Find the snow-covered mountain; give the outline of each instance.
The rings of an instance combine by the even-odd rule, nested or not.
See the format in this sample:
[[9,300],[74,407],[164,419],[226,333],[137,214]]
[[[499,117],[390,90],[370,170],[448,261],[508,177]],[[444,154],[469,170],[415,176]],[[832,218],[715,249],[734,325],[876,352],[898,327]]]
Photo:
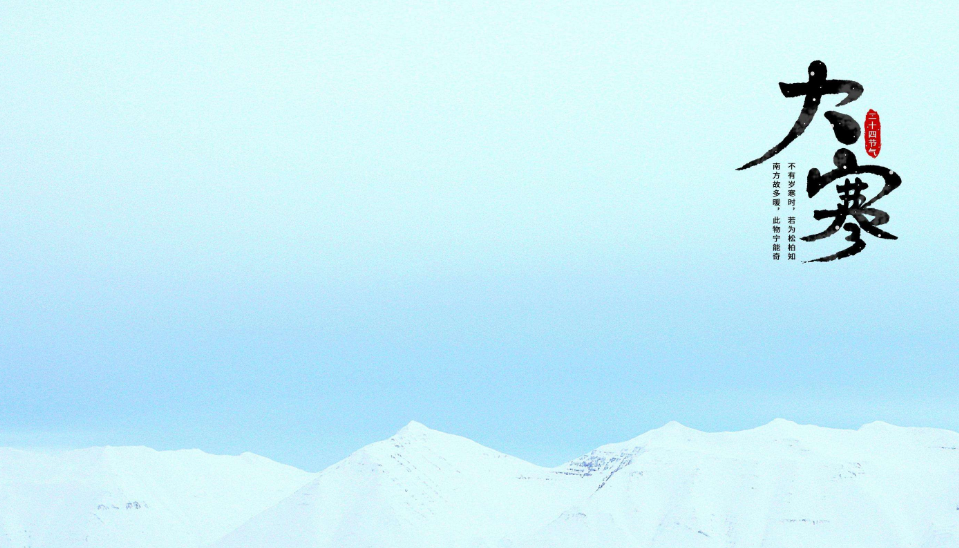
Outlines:
[[329,469],[282,502],[257,516],[215,544],[216,548],[357,548],[362,547],[425,548],[557,548],[566,547],[735,548],[786,547],[959,548],[959,434],[943,430],[903,428],[875,422],[856,431],[827,429],[778,420],[754,430],[731,433],[704,433],[673,423],[623,443],[608,445],[556,468],[543,468],[493,451],[463,438],[437,432],[413,422],[390,439],[367,446]]
[[579,476],[559,473],[489,449],[467,439],[434,431],[414,421],[390,439],[370,445],[322,472],[317,478],[276,506],[258,516],[215,546],[224,547],[268,546],[273,547],[434,546],[438,547],[477,546],[477,539],[517,538],[530,530],[544,527],[571,506],[588,497],[594,483]]
[[209,545],[260,512],[282,500],[316,476],[249,453],[238,456],[214,456],[195,450],[158,452],[144,447],[104,447],[49,454],[0,448],[0,548],[199,548]]
[[233,457],[214,456],[195,451],[158,452],[143,448],[100,448],[49,455],[0,449],[0,547],[307,548],[561,548],[565,547],[724,548],[798,547],[959,548],[959,433],[873,423],[856,430],[835,430],[777,420],[751,431],[707,434],[672,423],[623,443],[606,445],[556,468],[544,468],[492,450],[461,437],[438,432],[413,422],[388,439],[363,448],[319,474],[310,474],[249,454]]

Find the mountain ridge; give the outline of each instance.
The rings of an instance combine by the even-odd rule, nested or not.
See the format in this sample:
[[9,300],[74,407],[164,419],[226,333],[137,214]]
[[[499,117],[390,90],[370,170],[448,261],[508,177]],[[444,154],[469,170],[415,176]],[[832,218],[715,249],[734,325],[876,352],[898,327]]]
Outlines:
[[198,449],[158,451],[142,446],[108,446],[48,452],[0,447],[0,548],[96,546],[100,548],[354,548],[373,546],[404,548],[558,548],[580,546],[671,548],[675,546],[741,548],[768,546],[841,546],[880,548],[955,548],[959,543],[959,433],[937,428],[900,427],[876,420],[854,429],[827,428],[778,419],[755,428],[734,432],[702,432],[673,421],[625,441],[603,445],[555,467],[540,466],[412,420],[388,438],[364,446],[315,475],[246,451],[238,455],[211,455]]
[[391,546],[407,548],[462,547],[556,548],[582,546],[672,548],[676,546],[704,547],[823,546],[944,548],[959,546],[959,452],[948,450],[959,436],[950,430],[902,427],[875,422],[854,430],[802,425],[781,418],[756,428],[735,432],[701,432],[673,421],[624,442],[606,444],[556,467],[542,467],[498,452],[461,437],[433,430],[415,421],[386,440],[367,446],[327,470],[297,493],[224,537],[212,548],[277,548]]

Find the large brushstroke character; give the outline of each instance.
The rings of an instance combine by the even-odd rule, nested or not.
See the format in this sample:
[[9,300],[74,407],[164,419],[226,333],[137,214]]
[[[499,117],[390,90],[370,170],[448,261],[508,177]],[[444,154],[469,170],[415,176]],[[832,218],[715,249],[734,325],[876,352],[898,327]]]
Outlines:
[[884,180],[884,188],[875,196],[863,205],[868,206],[885,196],[900,186],[902,182],[901,177],[892,170],[878,165],[864,165],[860,166],[854,153],[846,148],[841,148],[834,154],[833,161],[836,168],[822,175],[817,168],[810,169],[807,176],[807,193],[810,198],[814,197],[818,192],[836,179],[853,175],[864,174],[878,175]]
[[[823,95],[844,93],[846,97],[835,106],[839,107],[852,102],[861,96],[863,88],[859,83],[849,80],[827,80],[827,66],[817,59],[809,65],[807,82],[795,83],[779,83],[783,95],[788,98],[800,96],[805,96],[803,107],[797,120],[784,139],[760,157],[737,169],[744,170],[759,164],[778,154],[803,133],[815,116]],[[830,111],[824,114],[832,125],[837,140],[847,145],[855,143],[861,134],[861,127],[852,117],[835,111]]]
[[[847,178],[844,183],[836,187],[837,191],[840,195],[841,202],[835,210],[816,210],[813,217],[818,220],[829,218],[834,219],[828,228],[820,233],[803,237],[803,241],[814,241],[831,236],[843,228],[851,233],[846,237],[847,241],[853,242],[853,245],[834,254],[806,262],[827,262],[851,256],[859,253],[867,246],[860,236],[861,229],[879,238],[888,239],[897,239],[897,237],[878,228],[889,221],[889,214],[876,208],[868,207],[876,198],[868,202],[861,192],[869,187],[858,176],[852,184]],[[857,223],[845,223],[846,219],[851,216]]]

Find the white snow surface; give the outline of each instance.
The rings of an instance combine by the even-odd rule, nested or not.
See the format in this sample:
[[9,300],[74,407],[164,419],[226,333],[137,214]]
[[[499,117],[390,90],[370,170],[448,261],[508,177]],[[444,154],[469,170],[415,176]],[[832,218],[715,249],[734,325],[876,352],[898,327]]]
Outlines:
[[626,442],[606,445],[556,468],[541,467],[489,449],[462,437],[442,433],[413,422],[388,439],[363,448],[318,474],[309,474],[247,453],[238,457],[211,456],[197,451],[157,452],[144,448],[97,448],[51,456],[0,449],[0,548],[81,546],[183,548],[499,548],[629,547],[658,548],[864,547],[959,548],[959,434],[950,431],[872,423],[855,430],[830,429],[778,420],[743,432],[703,433],[673,422]]
[[0,448],[0,548],[185,548],[204,547],[227,534],[255,515],[277,503],[317,476],[250,453],[237,456],[214,456],[197,450],[157,451],[144,447],[98,447],[65,452],[47,453]]

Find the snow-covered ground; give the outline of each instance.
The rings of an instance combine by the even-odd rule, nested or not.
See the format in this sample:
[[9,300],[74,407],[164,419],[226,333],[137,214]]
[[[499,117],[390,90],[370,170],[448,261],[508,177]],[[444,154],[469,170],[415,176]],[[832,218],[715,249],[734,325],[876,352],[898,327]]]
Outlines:
[[237,456],[216,456],[193,450],[159,452],[145,447],[102,447],[50,454],[0,448],[0,548],[64,548],[85,547],[108,548],[189,548],[207,546],[260,512],[282,500],[316,476],[250,453]]
[[777,420],[758,429],[729,433],[704,433],[672,423],[623,443],[607,445],[556,468],[544,468],[492,450],[461,437],[438,432],[414,422],[387,440],[371,444],[318,474],[310,474],[248,454],[237,457],[212,456],[196,451],[158,452],[143,448],[97,448],[52,456],[0,449],[0,548],[9,547],[306,548],[407,547],[470,548],[653,547],[657,548],[864,547],[959,548],[959,433],[873,423],[856,430],[835,430]]

